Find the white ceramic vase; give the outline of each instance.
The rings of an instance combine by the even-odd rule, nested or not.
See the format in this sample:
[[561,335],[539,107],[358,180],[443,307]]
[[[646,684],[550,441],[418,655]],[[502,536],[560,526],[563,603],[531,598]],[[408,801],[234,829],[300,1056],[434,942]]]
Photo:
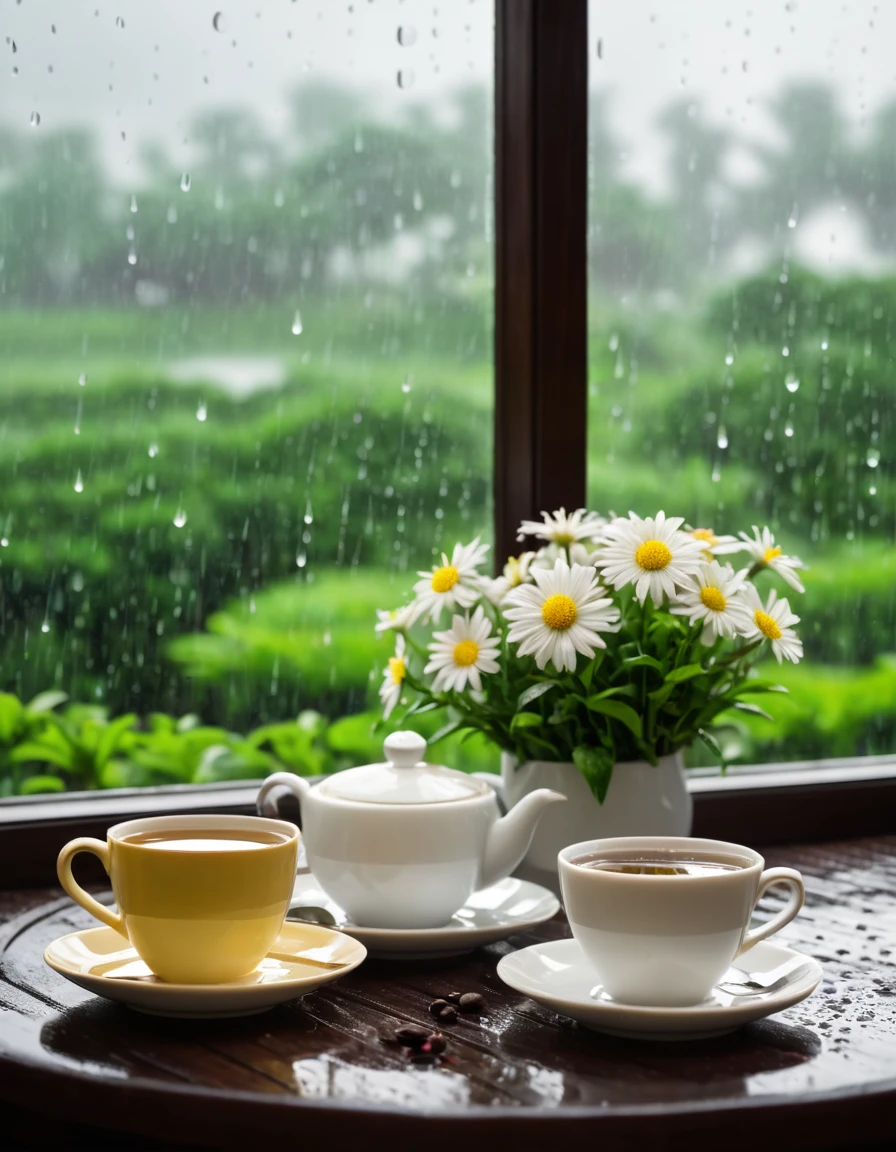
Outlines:
[[543,814],[522,864],[517,869],[514,875],[545,885],[558,894],[557,857],[560,850],[571,844],[591,839],[633,835],[689,836],[692,823],[692,801],[686,785],[682,752],[660,758],[656,767],[643,760],[615,765],[604,803],[599,804],[576,765],[571,762],[527,761],[520,765],[512,754],[502,753],[502,790],[505,803],[509,809],[534,789],[549,788],[566,795],[568,802],[554,805]]

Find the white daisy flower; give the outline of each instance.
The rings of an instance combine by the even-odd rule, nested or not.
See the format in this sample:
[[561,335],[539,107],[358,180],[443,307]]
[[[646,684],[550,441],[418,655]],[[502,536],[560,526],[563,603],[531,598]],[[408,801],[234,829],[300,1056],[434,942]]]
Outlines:
[[531,560],[530,567],[549,569],[553,569],[558,560],[585,567],[592,566],[597,553],[594,549],[590,549],[581,543],[574,543],[566,547],[555,544],[548,544],[537,551]]
[[480,596],[482,579],[477,570],[484,560],[489,545],[481,545],[477,536],[468,546],[456,544],[450,560],[443,552],[441,566],[434,566],[430,572],[419,571],[420,580],[412,586],[417,598],[412,605],[417,616],[425,614],[427,622],[438,622],[444,606],[450,609],[457,607],[470,608]]
[[747,583],[744,588],[744,599],[749,612],[748,622],[745,628],[739,629],[740,634],[750,639],[768,639],[779,663],[785,658],[796,663],[803,657],[803,645],[790,625],[799,623],[800,618],[792,613],[787,598],[777,600],[776,590],[771,591],[767,604],[763,605],[758,593],[752,584]]
[[564,547],[568,547],[578,541],[595,539],[606,520],[598,514],[579,508],[568,516],[563,507],[550,515],[545,512],[541,513],[544,522],[525,520],[521,523],[517,538],[521,542],[528,534]]
[[690,535],[704,545],[705,552],[708,558],[743,551],[743,545],[736,537],[729,535],[717,536],[711,528],[688,529]]
[[391,610],[376,610],[378,621],[374,628],[377,633],[381,633],[391,630],[401,632],[411,627],[417,616],[416,606],[413,602],[400,608]]
[[498,658],[498,638],[492,635],[492,626],[479,605],[471,618],[468,611],[464,616],[453,615],[451,629],[434,633],[434,640],[428,647],[433,656],[424,669],[424,673],[436,672],[432,690],[463,690],[469,683],[476,692],[481,690],[481,672],[492,673],[499,671]]
[[720,637],[732,638],[750,624],[751,616],[743,598],[743,587],[746,576],[746,571],[735,572],[730,565],[721,566],[716,560],[702,566],[677,593],[675,605],[669,609],[674,614],[688,616],[691,626],[702,620],[704,625],[701,640],[707,647]]
[[517,557],[510,556],[504,567],[502,575],[494,579],[482,578],[481,587],[483,595],[495,606],[500,606],[507,592],[512,588],[526,582],[531,582],[529,571],[530,567],[536,560],[538,554],[528,550]]
[[642,519],[630,511],[628,520],[620,516],[603,529],[601,540],[603,545],[592,563],[603,570],[603,577],[618,590],[630,583],[634,584],[637,598],[643,605],[649,593],[655,605],[660,606],[664,595],[674,597],[676,584],[684,584],[688,577],[697,573],[705,562],[702,543],[680,529],[683,519],[678,517],[667,519],[661,510],[655,518]]
[[535,585],[523,585],[510,591],[505,599],[504,616],[513,622],[506,640],[519,644],[518,655],[533,654],[538,668],[543,670],[550,659],[557,671],[576,669],[576,652],[593,658],[596,649],[607,647],[598,631],[616,631],[620,613],[610,598],[603,597],[605,590],[599,583],[594,569],[575,565],[570,568],[563,560],[558,560],[553,570],[530,569]]
[[407,671],[405,656],[405,639],[403,635],[397,635],[394,655],[389,660],[383,672],[383,682],[379,690],[379,695],[383,705],[383,717],[387,719],[399,701],[403,688],[403,684]]
[[754,524],[753,528],[754,538],[741,531],[739,535],[745,543],[745,550],[749,552],[757,569],[770,568],[779,575],[798,592],[802,593],[806,590],[795,572],[799,569],[804,569],[805,565],[797,558],[784,555],[781,547],[775,544],[775,539],[768,527],[763,527],[761,531]]

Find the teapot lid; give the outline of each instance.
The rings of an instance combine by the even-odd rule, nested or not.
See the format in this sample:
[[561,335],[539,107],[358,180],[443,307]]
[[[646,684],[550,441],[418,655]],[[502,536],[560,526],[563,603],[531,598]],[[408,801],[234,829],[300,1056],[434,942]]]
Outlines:
[[383,744],[386,762],[367,765],[340,772],[324,780],[317,788],[322,794],[342,800],[383,804],[422,804],[443,803],[467,799],[490,792],[487,785],[458,770],[423,762],[427,744],[425,739],[415,732],[399,731],[388,736]]

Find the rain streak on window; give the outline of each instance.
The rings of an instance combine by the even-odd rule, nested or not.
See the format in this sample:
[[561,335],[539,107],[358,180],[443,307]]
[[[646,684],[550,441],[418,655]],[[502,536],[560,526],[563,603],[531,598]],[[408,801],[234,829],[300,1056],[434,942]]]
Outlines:
[[[120,0],[111,7],[88,0],[6,5],[0,92],[0,649],[3,689],[28,700],[50,688],[64,693],[98,722],[126,713],[164,730],[163,711],[242,733],[266,721],[293,721],[294,742],[321,745],[318,722],[294,723],[308,709],[330,718],[353,717],[327,755],[364,756],[378,700],[370,670],[391,655],[392,638],[374,636],[375,610],[403,604],[418,570],[456,542],[491,535],[493,254],[491,225],[493,5],[488,0],[438,5],[411,0],[347,4],[230,2],[217,8],[174,0]],[[124,754],[92,778],[61,771],[67,785],[157,783],[265,774],[246,749],[234,760],[186,777],[171,755],[140,765]],[[0,767],[0,793],[17,789]]]
[[896,752],[896,456],[896,171],[892,144],[896,118],[892,61],[896,8],[863,0],[783,0],[746,6],[733,0],[636,1],[616,6],[590,2],[589,270],[589,506],[650,515],[660,508],[721,534],[769,524],[783,550],[807,563],[804,597],[777,583],[801,618],[805,660],[779,668],[772,659],[759,670],[790,689],[789,697],[769,697],[773,722],[753,716],[733,723],[726,740],[728,755],[747,763]]

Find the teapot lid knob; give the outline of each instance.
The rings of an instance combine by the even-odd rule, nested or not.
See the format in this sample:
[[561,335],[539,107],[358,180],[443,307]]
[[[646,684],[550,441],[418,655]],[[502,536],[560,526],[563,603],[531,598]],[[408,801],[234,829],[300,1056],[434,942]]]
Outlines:
[[412,768],[424,758],[427,746],[426,740],[416,732],[410,731],[398,731],[388,736],[384,743],[384,752],[387,760],[391,762],[396,768]]

